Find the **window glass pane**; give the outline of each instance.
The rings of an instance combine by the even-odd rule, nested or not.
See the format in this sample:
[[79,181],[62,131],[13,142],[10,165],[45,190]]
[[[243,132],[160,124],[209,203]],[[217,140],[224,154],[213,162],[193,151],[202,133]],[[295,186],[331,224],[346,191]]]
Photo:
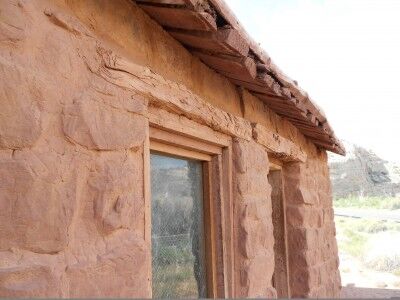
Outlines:
[[174,158],[151,153],[151,184],[152,206],[152,268],[153,276],[152,281],[154,298],[166,298],[170,297],[177,298],[183,297],[188,298],[207,297],[206,281],[203,212],[203,198],[202,163],[198,161]]

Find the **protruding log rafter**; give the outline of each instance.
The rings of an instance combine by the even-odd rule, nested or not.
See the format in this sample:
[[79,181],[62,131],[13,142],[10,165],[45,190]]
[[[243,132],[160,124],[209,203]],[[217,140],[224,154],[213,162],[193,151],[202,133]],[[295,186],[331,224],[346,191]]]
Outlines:
[[180,42],[207,65],[229,79],[233,83],[247,89],[266,104],[279,115],[287,119],[314,143],[318,146],[339,154],[345,154],[345,150],[329,125],[323,112],[315,105],[306,92],[301,89],[298,84],[287,76],[273,63],[271,59],[247,33],[227,6],[223,0],[137,0],[138,5],[169,32],[174,38]]

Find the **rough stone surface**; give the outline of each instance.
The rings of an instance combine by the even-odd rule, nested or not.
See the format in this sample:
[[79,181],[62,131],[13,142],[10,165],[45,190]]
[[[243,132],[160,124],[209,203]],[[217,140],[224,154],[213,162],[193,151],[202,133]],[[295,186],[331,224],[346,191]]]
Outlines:
[[308,159],[305,164],[297,163],[289,163],[284,166],[283,171],[285,186],[284,190],[287,204],[286,213],[288,226],[287,230],[291,291],[293,297],[340,297],[340,276],[338,268],[338,257],[332,206],[331,189],[328,173],[327,158],[323,152]]
[[[66,106],[63,115],[63,119],[64,131],[67,137],[72,141],[89,149],[104,150],[117,150],[140,147],[143,143],[145,136],[146,119],[140,115],[133,116],[128,112],[123,112],[117,109],[112,109],[104,104],[98,103],[95,99],[101,97],[101,95],[87,95],[83,94],[80,98],[75,100],[70,106]],[[118,134],[115,134],[115,128],[118,128]]]
[[[228,80],[206,67],[166,33],[131,1],[29,0],[8,0],[0,2],[0,297],[151,297],[151,254],[150,241],[146,235],[151,225],[146,217],[146,205],[144,183],[149,131],[148,106],[153,110],[161,110],[234,138],[233,149],[233,192],[235,212],[235,297],[277,297],[271,281],[274,268],[274,245],[271,215],[271,188],[268,182],[269,163],[267,150],[285,158],[284,175],[286,189],[290,269],[293,296],[337,296],[340,283],[333,216],[326,157],[291,124],[275,114],[263,103],[245,91],[240,92]],[[298,163],[289,162],[297,157]]]
[[[33,146],[42,133],[40,102],[42,97],[41,93],[37,86],[34,76],[30,72],[27,75],[25,70],[9,64],[0,58],[0,77],[2,81],[0,89],[0,104],[1,108],[0,117],[0,149],[18,149]],[[15,83],[19,83],[17,89]]]
[[88,69],[86,60],[90,59],[94,66],[100,59],[96,51],[97,42],[90,30],[68,11],[62,1],[1,1],[0,6],[0,107],[0,297],[147,297],[151,294],[150,283],[151,261],[148,241],[144,237],[144,177],[143,147],[148,134],[147,100],[135,93],[111,84],[94,74]]
[[346,142],[347,155],[343,158],[333,154],[329,156],[330,175],[333,187],[333,197],[340,198],[364,196],[383,196],[394,197],[400,195],[400,165],[395,162],[386,161],[371,151],[355,145]]
[[236,297],[261,297],[265,298],[272,297],[276,297],[276,292],[272,286],[272,276],[274,269],[274,254],[273,227],[271,217],[272,213],[271,198],[271,188],[268,182],[268,156],[266,150],[261,146],[255,143],[236,139],[233,145],[234,167],[234,176],[235,211],[237,223],[236,234],[236,243],[238,248],[237,259],[235,263],[235,268],[239,277],[236,288]]

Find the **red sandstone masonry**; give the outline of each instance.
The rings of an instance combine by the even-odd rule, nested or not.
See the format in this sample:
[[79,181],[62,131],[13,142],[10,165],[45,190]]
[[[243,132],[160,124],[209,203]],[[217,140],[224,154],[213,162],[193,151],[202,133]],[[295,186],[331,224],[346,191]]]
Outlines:
[[[245,113],[241,115],[239,106],[240,98],[235,87],[224,78],[201,64],[133,4],[128,1],[12,1],[0,2],[0,57],[0,238],[0,297],[149,297],[151,293],[151,258],[150,243],[143,234],[150,226],[145,218],[144,189],[144,153],[148,130],[147,109],[166,109],[177,117],[184,116],[194,122],[234,137],[234,182],[236,250],[235,272],[237,297],[275,297],[276,293],[271,284],[274,260],[267,150],[287,151],[286,146],[295,145],[305,163],[288,163],[283,168],[286,190],[290,262],[294,296],[338,296],[340,282],[330,186],[325,153],[318,150],[288,122],[245,93]],[[256,142],[252,134],[252,123],[261,123],[258,129],[276,133],[281,146],[269,148]],[[104,58],[124,57],[123,66],[137,68],[139,73],[110,69],[116,65],[104,66]]]
[[329,178],[325,176],[328,167],[322,162],[326,162],[326,155],[321,153],[315,157],[309,158],[305,164],[295,163],[285,165],[283,169],[287,207],[289,257],[290,263],[291,289],[293,297],[338,297],[340,290],[340,277],[338,269],[337,246],[335,236]]
[[237,252],[235,266],[238,275],[236,289],[236,297],[260,297],[267,298],[276,297],[276,292],[271,283],[274,267],[274,256],[273,247],[274,243],[272,221],[271,188],[268,182],[268,177],[269,165],[267,152],[263,147],[253,142],[249,142],[239,139],[235,139],[233,145],[234,173],[235,216],[236,222],[236,244]]

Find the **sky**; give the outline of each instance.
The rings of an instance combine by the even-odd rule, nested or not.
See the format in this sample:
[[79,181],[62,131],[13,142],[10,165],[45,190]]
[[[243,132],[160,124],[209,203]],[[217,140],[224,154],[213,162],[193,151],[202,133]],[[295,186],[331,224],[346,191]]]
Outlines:
[[282,70],[293,79],[297,80],[299,84],[324,111],[337,136],[342,140],[357,144],[373,151],[384,159],[396,161],[400,161],[400,93],[398,89],[400,83],[400,0],[226,0],[226,1],[250,35],[256,40]]

